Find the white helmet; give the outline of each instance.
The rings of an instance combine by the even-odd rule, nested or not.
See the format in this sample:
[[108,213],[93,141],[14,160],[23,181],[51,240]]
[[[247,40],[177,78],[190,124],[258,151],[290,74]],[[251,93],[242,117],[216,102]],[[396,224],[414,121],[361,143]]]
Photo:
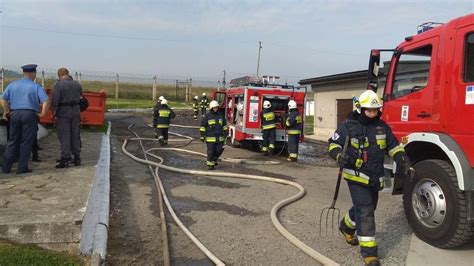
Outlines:
[[263,106],[266,110],[267,109],[271,107],[271,103],[267,100],[265,100],[263,104]]
[[293,109],[297,108],[297,105],[295,101],[294,100],[290,100],[288,103],[288,107],[289,109]]
[[161,100],[161,102],[162,105],[167,105],[168,103],[169,102],[165,99]]
[[383,105],[381,100],[375,92],[371,90],[366,90],[360,95],[359,100],[359,101],[361,108],[366,108],[373,109],[377,108],[377,109],[382,107]]
[[206,96],[206,93],[203,93],[202,96]]
[[219,105],[217,101],[213,100],[214,101],[211,101],[209,105],[210,109],[217,107],[219,107]]
[[158,101],[162,101],[166,99],[165,98],[164,96],[160,96],[158,99],[160,100]]
[[198,96],[197,95],[193,98],[197,100],[198,100]]

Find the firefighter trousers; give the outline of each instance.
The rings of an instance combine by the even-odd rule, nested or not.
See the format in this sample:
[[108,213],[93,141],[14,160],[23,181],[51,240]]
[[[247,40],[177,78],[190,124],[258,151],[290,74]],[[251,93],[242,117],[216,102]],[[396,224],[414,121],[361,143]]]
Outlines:
[[375,240],[375,234],[376,230],[375,221],[375,212],[378,201],[378,197],[379,185],[377,184],[373,186],[366,186],[353,182],[348,182],[350,192],[353,204],[349,211],[345,215],[340,222],[340,230],[352,235],[357,232],[361,254],[364,258],[373,256],[377,257],[378,253],[377,244]]
[[288,150],[289,156],[288,158],[293,160],[297,160],[298,154],[298,147],[300,134],[288,134]]
[[206,114],[206,107],[202,107],[201,110],[201,115],[204,117]]
[[210,166],[215,166],[217,161],[219,157],[223,152],[223,142],[217,141],[219,142],[207,142],[207,165]]
[[262,130],[263,139],[261,144],[262,148],[261,150],[262,152],[273,151],[275,147],[276,128],[272,128],[270,129],[266,129]]
[[155,131],[157,137],[158,135],[158,138],[163,138],[165,144],[166,142],[167,144],[168,138],[168,132],[169,128],[156,128]]
[[194,119],[198,119],[197,118],[199,114],[199,110],[197,109],[192,110],[194,111],[194,117],[193,115]]

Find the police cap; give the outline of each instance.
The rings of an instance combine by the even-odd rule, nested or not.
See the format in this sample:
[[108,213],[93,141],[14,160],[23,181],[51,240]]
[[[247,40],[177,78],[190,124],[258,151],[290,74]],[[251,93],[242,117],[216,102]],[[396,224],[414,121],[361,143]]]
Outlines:
[[21,67],[24,73],[25,72],[36,72],[37,65],[35,64],[27,64],[29,65],[25,65]]

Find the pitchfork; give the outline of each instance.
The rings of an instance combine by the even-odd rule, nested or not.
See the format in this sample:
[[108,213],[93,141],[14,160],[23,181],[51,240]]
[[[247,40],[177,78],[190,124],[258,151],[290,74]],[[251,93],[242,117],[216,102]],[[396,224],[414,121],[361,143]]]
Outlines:
[[[322,223],[324,214],[326,213],[325,226],[326,224],[326,235],[328,230],[329,216],[331,216],[331,231],[333,234],[334,228],[334,219],[337,215],[337,218],[336,223],[338,223],[340,219],[340,210],[334,207],[338,198],[339,190],[342,177],[343,167],[341,167],[340,166],[337,180],[336,187],[332,203],[329,207],[326,207],[321,211],[319,225],[319,232],[321,236],[322,228]],[[349,141],[349,136],[346,136],[345,140],[345,144],[343,148],[342,155],[346,155],[346,151]]]

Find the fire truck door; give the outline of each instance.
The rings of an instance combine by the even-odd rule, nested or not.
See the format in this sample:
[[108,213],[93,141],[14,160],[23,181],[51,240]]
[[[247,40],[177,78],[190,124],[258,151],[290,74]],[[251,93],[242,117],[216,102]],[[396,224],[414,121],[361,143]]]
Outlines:
[[392,64],[396,64],[391,69],[392,78],[387,80],[387,84],[384,94],[386,95],[383,110],[383,115],[385,120],[390,123],[395,134],[399,137],[405,135],[406,132],[421,131],[429,131],[433,118],[433,100],[434,92],[437,86],[435,72],[438,37],[435,37],[423,40],[405,47],[400,54],[392,59]]

